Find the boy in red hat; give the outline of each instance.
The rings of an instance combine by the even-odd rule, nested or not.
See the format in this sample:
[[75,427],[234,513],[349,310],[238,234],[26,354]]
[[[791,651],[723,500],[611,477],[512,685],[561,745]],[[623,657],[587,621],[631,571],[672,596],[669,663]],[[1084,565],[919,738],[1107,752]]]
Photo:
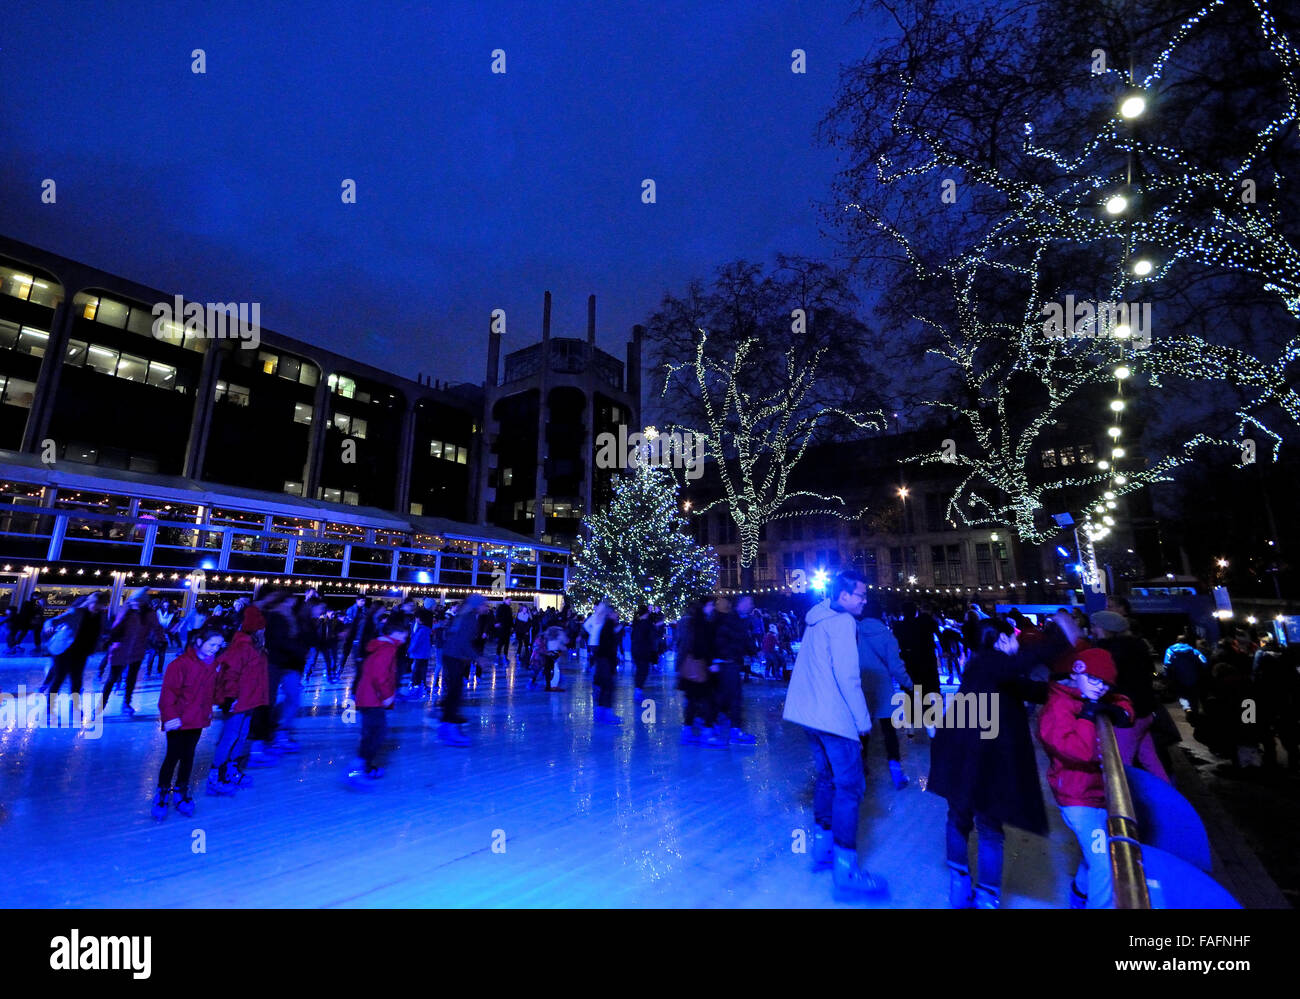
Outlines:
[[1133,725],[1133,707],[1125,696],[1109,692],[1118,677],[1114,659],[1105,650],[1089,648],[1076,652],[1068,677],[1050,684],[1047,700],[1039,721],[1039,734],[1050,759],[1048,781],[1064,819],[1079,841],[1083,857],[1072,884],[1071,908],[1112,908],[1114,897],[1106,829],[1107,816],[1096,720],[1099,713],[1108,715],[1117,726]]
[[253,711],[269,703],[269,666],[262,639],[266,621],[259,608],[251,602],[244,610],[242,625],[234,635],[229,646],[219,658],[214,702],[221,705],[225,718],[208,779],[207,790],[213,794],[232,794],[238,789],[250,787],[252,782],[245,774],[239,762],[244,757]]

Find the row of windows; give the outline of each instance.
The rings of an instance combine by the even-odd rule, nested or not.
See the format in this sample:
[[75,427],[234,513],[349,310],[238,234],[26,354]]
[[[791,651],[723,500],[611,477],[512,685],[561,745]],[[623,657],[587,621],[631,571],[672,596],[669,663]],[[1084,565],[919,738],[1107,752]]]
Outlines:
[[274,375],[289,381],[311,387],[317,386],[319,379],[319,368],[310,362],[288,355],[266,350],[254,351],[240,347],[230,350],[231,360],[240,367],[250,368],[268,375]]
[[69,340],[64,363],[73,367],[85,367],[100,373],[186,394],[191,390],[189,373],[179,371],[175,366],[120,352],[112,349],[78,340]]
[[364,418],[350,416],[344,413],[333,413],[333,427],[345,435],[361,439],[366,438],[367,428],[367,422]]
[[62,300],[62,290],[59,285],[36,278],[33,274],[23,272],[0,265],[0,294],[54,309]]
[[441,460],[452,461],[463,465],[468,463],[468,451],[466,447],[454,445],[450,442],[442,442],[433,439],[430,443],[430,456]]
[[1074,448],[1066,447],[1058,449],[1044,449],[1041,454],[1043,468],[1049,468],[1070,466],[1074,464],[1090,464],[1096,461],[1095,450],[1092,445],[1080,445]]
[[359,505],[359,494],[354,491],[323,487],[317,487],[317,498],[330,502],[341,503],[352,505]]
[[[152,338],[155,319],[151,308],[130,305],[108,298],[97,297],[83,292],[74,297],[74,308],[84,318],[100,324]],[[162,322],[158,338],[200,353],[207,350],[207,341],[200,331],[186,330],[183,321],[172,320]]]

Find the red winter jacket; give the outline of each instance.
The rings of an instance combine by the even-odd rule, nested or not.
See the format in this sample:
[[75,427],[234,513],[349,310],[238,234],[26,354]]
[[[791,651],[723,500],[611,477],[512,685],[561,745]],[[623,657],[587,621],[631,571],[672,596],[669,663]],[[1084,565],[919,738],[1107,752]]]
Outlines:
[[246,712],[269,703],[269,670],[267,656],[254,642],[249,634],[241,631],[235,633],[228,648],[219,656],[215,695],[215,703],[221,704],[230,699],[234,700],[233,711]]
[[193,647],[189,647],[166,667],[159,702],[160,719],[163,725],[178,717],[181,721],[181,729],[204,729],[211,723],[216,677],[216,663],[205,663],[198,656]]
[[390,707],[397,690],[397,666],[396,655],[400,642],[390,637],[373,638],[368,644],[366,650],[367,654],[361,666],[361,672],[356,689],[356,703],[358,708]]
[[[1050,758],[1048,782],[1059,806],[1105,807],[1105,795],[1095,721],[1078,717],[1083,705],[1082,693],[1072,685],[1057,681],[1050,684],[1047,700],[1039,719],[1039,736]],[[1134,717],[1132,705],[1125,696],[1110,692],[1103,699],[1103,704],[1119,707],[1126,713],[1131,724]]]

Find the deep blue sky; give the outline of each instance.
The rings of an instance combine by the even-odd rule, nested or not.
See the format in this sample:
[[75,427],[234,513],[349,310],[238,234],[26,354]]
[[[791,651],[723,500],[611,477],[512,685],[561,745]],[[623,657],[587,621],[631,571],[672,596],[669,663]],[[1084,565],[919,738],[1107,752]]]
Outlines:
[[[664,294],[738,256],[768,262],[776,251],[828,254],[813,204],[826,199],[836,163],[832,151],[814,144],[813,129],[833,101],[839,65],[866,55],[873,36],[844,0],[701,3],[250,3],[7,2],[0,27],[0,232],[133,279],[200,300],[261,301],[264,326],[412,376],[419,370],[455,380],[482,380],[488,314],[506,308],[509,351],[540,336],[542,292],[554,292],[553,334],[585,336],[587,294],[597,294],[599,343],[620,357],[632,323],[643,321]],[[57,205],[40,203],[41,180],[57,180]],[[342,179],[357,180],[357,205],[341,204]],[[641,180],[656,180],[658,204],[641,204]],[[795,47],[809,54],[806,76],[790,72]],[[507,74],[490,73],[490,52],[505,49]],[[205,49],[207,75],[192,74],[190,52]]]

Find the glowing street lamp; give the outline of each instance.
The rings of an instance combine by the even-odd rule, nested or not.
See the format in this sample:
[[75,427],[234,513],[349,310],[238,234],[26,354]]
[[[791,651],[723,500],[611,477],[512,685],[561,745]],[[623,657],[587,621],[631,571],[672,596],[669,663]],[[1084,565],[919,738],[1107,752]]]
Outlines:
[[1133,119],[1139,117],[1145,109],[1146,105],[1145,98],[1139,94],[1132,94],[1123,100],[1120,106],[1119,111],[1122,117],[1126,119]]

